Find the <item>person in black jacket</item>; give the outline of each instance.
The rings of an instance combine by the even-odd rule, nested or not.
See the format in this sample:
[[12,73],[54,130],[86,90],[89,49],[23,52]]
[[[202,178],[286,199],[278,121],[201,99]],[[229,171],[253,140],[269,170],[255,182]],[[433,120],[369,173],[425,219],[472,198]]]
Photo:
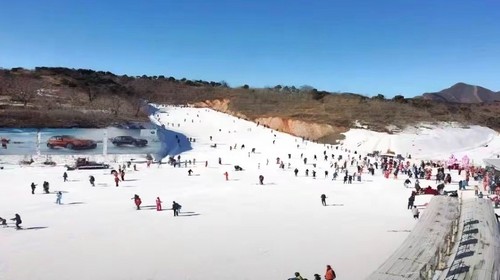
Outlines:
[[16,227],[16,229],[21,229],[21,226],[20,225],[22,222],[21,218],[19,214],[15,214],[15,217],[10,220],[15,221]]
[[47,194],[51,193],[49,191],[49,182],[45,181],[44,181],[43,186],[44,192]]
[[94,176],[90,175],[92,176],[89,176],[89,181],[92,187],[95,187],[95,180]]
[[406,208],[411,210],[413,208],[415,199],[415,195],[412,193],[413,194],[409,197],[408,202],[408,208]]
[[174,216],[178,216],[179,214],[180,208],[181,210],[181,205],[177,203],[174,201],[173,200],[172,209],[174,212]]
[[327,198],[325,194],[322,194],[321,197],[321,201],[323,206],[327,206],[326,202],[326,198]]

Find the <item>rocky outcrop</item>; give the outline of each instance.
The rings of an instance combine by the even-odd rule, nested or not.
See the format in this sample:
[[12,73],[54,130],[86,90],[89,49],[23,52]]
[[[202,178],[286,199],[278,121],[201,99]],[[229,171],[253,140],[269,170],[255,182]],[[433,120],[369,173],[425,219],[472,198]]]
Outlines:
[[225,99],[219,100],[220,99],[217,99],[213,100],[206,100],[202,102],[198,102],[194,104],[192,104],[196,107],[207,108],[211,108],[217,111],[227,112],[230,109],[228,109],[230,101],[229,99]]
[[255,122],[268,126],[273,129],[283,132],[291,134],[296,136],[303,137],[315,140],[331,134],[336,133],[336,129],[330,125],[326,124],[311,123],[293,119],[277,117],[264,117],[255,119]]
[[245,115],[238,112],[231,111],[229,108],[230,99],[226,99],[218,100],[220,99],[217,99],[213,100],[206,100],[202,102],[198,102],[193,104],[194,107],[206,108],[210,108],[214,110],[218,111],[231,115],[245,119],[249,120],[248,119]]
[[[289,118],[275,117],[262,117],[251,120],[252,121],[269,127],[272,129],[293,135],[307,138],[312,140],[316,140],[326,136],[344,131],[327,124],[311,123]],[[192,104],[196,107],[209,108],[248,120],[246,116],[240,113],[232,111],[229,108],[230,99],[226,99],[208,100]]]

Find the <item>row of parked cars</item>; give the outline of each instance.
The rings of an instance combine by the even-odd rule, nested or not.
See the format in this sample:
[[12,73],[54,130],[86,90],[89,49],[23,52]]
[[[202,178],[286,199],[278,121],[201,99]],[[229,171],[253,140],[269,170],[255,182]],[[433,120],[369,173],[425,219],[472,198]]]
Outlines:
[[[95,149],[97,146],[97,142],[93,140],[87,139],[83,139],[79,138],[69,135],[59,135],[57,136],[52,136],[47,142],[47,147],[52,149],[55,148],[80,149]],[[135,138],[131,136],[119,136],[108,139],[116,146],[124,146],[145,147],[149,142],[145,139]]]

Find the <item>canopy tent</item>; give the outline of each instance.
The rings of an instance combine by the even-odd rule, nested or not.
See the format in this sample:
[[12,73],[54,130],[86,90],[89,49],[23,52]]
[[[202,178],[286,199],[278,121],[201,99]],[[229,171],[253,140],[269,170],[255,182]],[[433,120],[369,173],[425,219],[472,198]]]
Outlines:
[[465,169],[469,168],[470,164],[470,158],[466,155],[464,155],[461,160],[461,167]]
[[492,158],[490,159],[485,159],[483,160],[486,165],[491,167],[495,169],[498,172],[500,172],[500,158]]
[[451,154],[451,155],[447,162],[447,166],[452,166],[458,162],[458,161],[454,155],[455,154]]

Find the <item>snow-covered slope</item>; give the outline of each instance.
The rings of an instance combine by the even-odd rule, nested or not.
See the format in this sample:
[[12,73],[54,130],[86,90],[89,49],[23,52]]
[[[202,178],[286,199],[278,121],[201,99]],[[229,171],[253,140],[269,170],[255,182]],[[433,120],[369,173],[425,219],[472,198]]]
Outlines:
[[345,148],[365,152],[380,151],[385,152],[389,150],[404,156],[410,154],[414,159],[435,160],[446,159],[449,155],[453,154],[459,158],[467,154],[476,164],[481,165],[484,158],[495,157],[500,153],[500,135],[495,131],[485,127],[477,126],[470,126],[466,127],[455,124],[443,124],[438,125],[434,124],[427,124],[409,128],[399,133],[391,134],[371,131],[363,129],[352,129],[345,133],[346,139],[343,141]]
[[[331,155],[343,155],[344,159],[359,156],[345,151],[340,147],[304,142],[298,138],[272,131],[249,122],[206,109],[168,107],[158,115],[159,121],[168,128],[195,140],[190,151],[181,154],[181,161],[196,159],[196,164],[178,167],[138,164],[138,171],[127,169],[126,180],[115,187],[109,170],[69,171],[69,182],[62,181],[63,167],[11,167],[0,171],[0,217],[11,218],[19,212],[26,230],[16,231],[11,223],[8,228],[0,228],[0,279],[51,279],[89,280],[94,279],[152,279],[190,279],[261,279],[265,280],[288,279],[296,270],[311,280],[314,273],[322,275],[326,264],[332,265],[340,279],[362,279],[379,266],[402,242],[416,223],[406,205],[411,190],[403,187],[403,179],[384,179],[378,170],[374,176],[363,174],[362,181],[344,185],[340,179],[332,181]],[[355,147],[364,139],[368,150],[368,140],[375,135],[353,131],[347,137],[344,147]],[[443,149],[442,158],[447,158],[451,149],[447,146],[455,135],[444,133],[441,140],[433,143],[432,153]],[[182,205],[182,215],[175,218],[169,209],[174,200]],[[142,211],[137,211],[131,199],[137,193],[143,200]],[[156,211],[154,204],[156,197],[162,198],[165,211]],[[63,191],[63,205],[55,205],[55,191]],[[51,194],[42,194],[42,181],[50,181]],[[472,147],[478,139],[470,137],[461,140],[466,147]],[[415,204],[422,205],[430,199],[426,196],[418,196]],[[319,196],[324,193],[328,196],[327,207],[322,206]],[[88,181],[90,174],[96,177],[96,187],[91,187]],[[35,195],[31,195],[30,182],[38,184]],[[279,157],[286,167],[281,170],[276,162]],[[258,175],[264,175],[264,185],[258,185]],[[234,172],[234,165],[240,165],[245,171]],[[455,183],[446,188],[456,188],[457,175],[452,173]],[[421,184],[435,186],[434,182],[422,180]],[[357,168],[347,164],[351,174]],[[295,168],[299,169],[299,177],[292,174]],[[193,176],[188,176],[188,169],[193,169]],[[305,168],[310,170],[309,176],[305,177]],[[227,182],[224,176],[225,171],[230,175]],[[309,159],[306,165],[303,161],[304,156]],[[312,178],[313,169],[318,173]],[[325,170],[330,172],[325,179]],[[329,156],[325,162],[324,153]]]

